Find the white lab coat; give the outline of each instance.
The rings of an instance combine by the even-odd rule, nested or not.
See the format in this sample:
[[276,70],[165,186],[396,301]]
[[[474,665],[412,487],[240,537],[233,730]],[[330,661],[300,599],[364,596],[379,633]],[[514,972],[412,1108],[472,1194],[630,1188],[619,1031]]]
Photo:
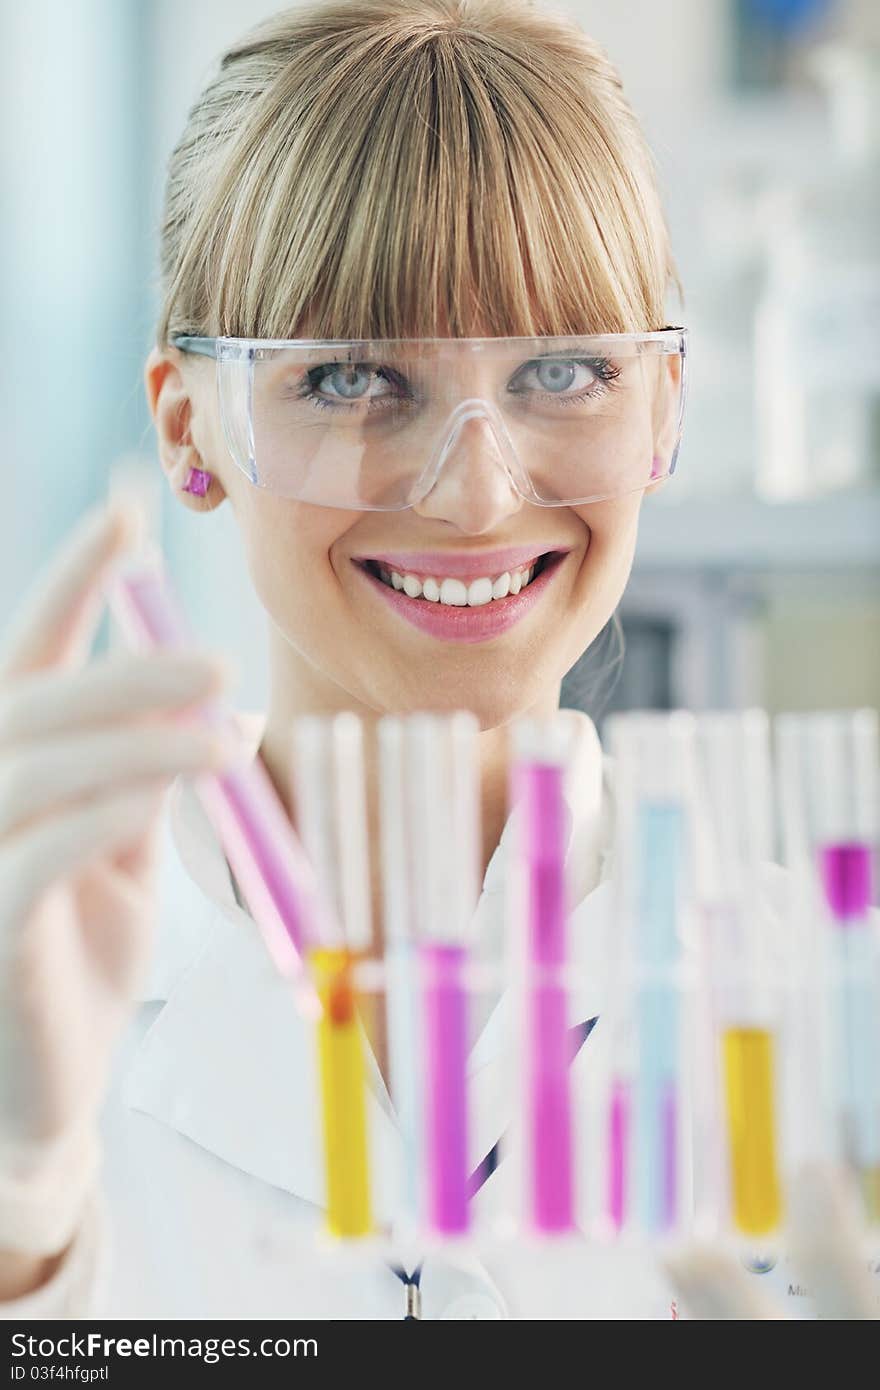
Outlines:
[[[170,793],[160,876],[158,936],[152,973],[118,1054],[102,1117],[104,1156],[101,1194],[92,1201],[70,1253],[54,1278],[37,1293],[2,1307],[6,1318],[267,1318],[400,1319],[404,1313],[405,1291],[381,1251],[344,1253],[327,1249],[321,1235],[324,1200],[313,1027],[299,1015],[251,920],[236,901],[225,858],[190,786],[179,781]],[[585,1244],[556,1254],[515,1245],[486,1253],[428,1252],[422,1274],[423,1318],[666,1318],[679,1315],[657,1263],[639,1252]],[[608,768],[591,721],[570,710],[577,750],[569,781],[571,940],[587,977],[578,995],[579,1020],[601,1014],[606,936],[610,923]],[[474,1168],[510,1124],[504,1027],[507,997],[490,1012],[469,1059]],[[401,1156],[396,1118],[371,1055],[369,1113],[375,1216],[384,1223],[394,1215]],[[509,820],[486,873],[471,932],[484,950],[499,950],[504,930],[504,885],[511,824]],[[474,1200],[477,1221],[488,1221],[516,1184],[518,1155],[514,1146]],[[590,1075],[606,1042],[600,1022],[573,1062],[574,1087],[581,1109],[590,1104]],[[392,1253],[409,1269],[425,1251],[402,1245]]]

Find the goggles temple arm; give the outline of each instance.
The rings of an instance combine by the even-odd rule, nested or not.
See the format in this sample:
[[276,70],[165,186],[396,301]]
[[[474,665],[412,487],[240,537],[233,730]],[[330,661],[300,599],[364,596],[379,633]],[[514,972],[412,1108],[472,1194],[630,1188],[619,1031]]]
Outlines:
[[170,339],[171,345],[186,353],[202,355],[216,360],[216,351],[217,339],[213,337],[203,337],[179,335]]

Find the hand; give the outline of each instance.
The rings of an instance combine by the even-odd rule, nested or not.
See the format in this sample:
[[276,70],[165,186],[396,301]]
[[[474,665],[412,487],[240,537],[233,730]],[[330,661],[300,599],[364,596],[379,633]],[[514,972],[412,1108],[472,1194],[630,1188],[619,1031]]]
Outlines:
[[[784,1240],[795,1266],[814,1300],[818,1318],[839,1320],[876,1320],[880,1315],[880,1284],[869,1272],[856,1200],[845,1174],[817,1165],[806,1170],[792,1183],[789,1201],[789,1220]],[[665,1261],[666,1270],[681,1299],[695,1318],[719,1320],[785,1319],[786,1315],[781,1305],[762,1290],[756,1275],[751,1275],[731,1257],[715,1249],[695,1246]]]
[[221,664],[197,654],[115,655],[87,664],[108,573],[133,533],[133,518],[118,510],[103,512],[80,526],[24,609],[0,656],[0,1147],[0,1249],[15,1250],[16,1213],[28,1204],[10,1196],[36,1182],[44,1203],[49,1171],[53,1194],[58,1183],[48,1155],[76,1152],[80,1136],[93,1131],[115,1040],[131,1010],[149,952],[153,922],[153,884],[159,826],[165,792],[175,775],[221,767],[227,755],[217,736],[182,718],[198,703],[217,695],[225,680]]

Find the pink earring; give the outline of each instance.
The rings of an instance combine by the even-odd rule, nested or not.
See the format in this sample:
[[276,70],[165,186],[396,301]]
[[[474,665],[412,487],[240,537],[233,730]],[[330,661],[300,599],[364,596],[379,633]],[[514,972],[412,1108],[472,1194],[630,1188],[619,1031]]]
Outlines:
[[182,490],[199,497],[204,497],[208,492],[212,479],[211,473],[198,468],[191,468]]
[[663,461],[660,457],[655,455],[652,462],[652,467],[650,476],[651,480],[655,480],[661,473],[664,466]]

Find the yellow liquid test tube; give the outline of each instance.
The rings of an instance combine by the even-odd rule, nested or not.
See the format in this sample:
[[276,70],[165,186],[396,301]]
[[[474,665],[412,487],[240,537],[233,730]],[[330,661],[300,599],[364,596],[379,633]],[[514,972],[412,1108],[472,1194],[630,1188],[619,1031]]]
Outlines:
[[318,1027],[319,1070],[324,1138],[328,1229],[335,1236],[351,1238],[368,1235],[373,1228],[369,1186],[366,1099],[366,1071],[363,1038],[357,1012],[356,995],[352,979],[353,954],[344,948],[314,948],[309,956],[323,1012]]
[[755,1027],[734,1027],[725,1029],[723,1041],[726,1104],[730,1150],[734,1219],[739,1230],[747,1235],[766,1235],[780,1224],[782,1209],[777,1163],[774,1117],[774,1074],[773,1037],[767,1029]]

